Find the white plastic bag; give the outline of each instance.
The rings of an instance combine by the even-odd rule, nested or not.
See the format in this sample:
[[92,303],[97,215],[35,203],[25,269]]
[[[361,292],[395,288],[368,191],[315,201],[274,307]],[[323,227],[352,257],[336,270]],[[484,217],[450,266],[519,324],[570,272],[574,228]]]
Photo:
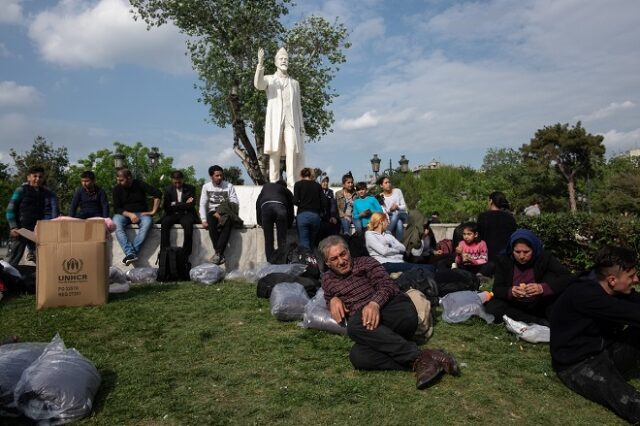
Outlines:
[[464,322],[474,315],[480,317],[488,323],[494,322],[494,316],[486,312],[480,299],[475,291],[458,291],[446,295],[441,299],[440,303],[443,309],[442,318],[445,322],[454,323]]
[[130,286],[128,282],[124,282],[126,283],[115,283],[109,284],[109,288],[108,290],[109,294],[116,294],[125,293],[129,291],[130,290]]
[[548,343],[550,340],[550,328],[548,327],[533,323],[529,324],[519,321],[514,320],[506,315],[503,315],[503,320],[508,330],[513,333],[521,339],[531,343]]
[[156,282],[157,278],[158,268],[150,267],[139,267],[128,270],[125,274],[128,280],[132,283],[149,283]]
[[22,279],[22,275],[21,274],[17,269],[7,262],[3,260],[0,260],[0,263],[3,267],[5,272],[17,278]]
[[51,425],[65,424],[86,417],[91,413],[94,399],[101,382],[101,377],[93,363],[72,348],[66,348],[62,339],[57,333],[51,343],[46,346],[42,355],[25,370],[15,389],[14,397],[18,407],[25,416],[37,421],[48,421]]
[[325,301],[323,290],[320,288],[312,299],[305,305],[302,324],[301,325],[305,328],[315,329],[343,335],[347,335],[347,330],[345,326],[338,323],[333,319]]
[[45,343],[14,343],[12,344],[0,345],[0,416],[18,417],[21,414],[15,403],[14,397],[14,393],[16,386],[25,370],[42,354],[47,344]]
[[273,265],[268,263],[257,270],[256,281],[272,273],[284,273],[293,275],[298,276],[305,272],[307,265],[303,264],[281,264]]
[[213,284],[218,282],[222,280],[225,276],[225,270],[218,265],[210,263],[205,263],[190,269],[190,277],[191,281],[198,282],[206,284]]
[[302,320],[306,304],[309,302],[309,298],[303,286],[298,283],[280,283],[275,286],[272,291],[270,296],[271,312],[278,320],[285,321]]

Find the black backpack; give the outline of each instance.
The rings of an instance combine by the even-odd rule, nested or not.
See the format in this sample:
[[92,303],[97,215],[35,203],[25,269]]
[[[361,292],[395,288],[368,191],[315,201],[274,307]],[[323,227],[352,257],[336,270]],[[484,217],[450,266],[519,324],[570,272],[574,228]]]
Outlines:
[[303,264],[307,265],[307,269],[301,276],[311,278],[316,280],[320,278],[321,271],[317,256],[314,252],[298,245],[297,243],[291,243],[282,248],[278,248],[268,260],[272,264]]
[[277,284],[285,282],[294,282],[303,285],[309,297],[313,297],[321,286],[319,281],[311,278],[282,273],[271,273],[260,279],[257,284],[257,297],[262,298],[269,298],[273,289]]
[[189,274],[191,267],[181,247],[169,247],[161,249],[161,250],[158,256],[159,267],[157,275],[157,282],[163,282],[188,281],[190,278]]

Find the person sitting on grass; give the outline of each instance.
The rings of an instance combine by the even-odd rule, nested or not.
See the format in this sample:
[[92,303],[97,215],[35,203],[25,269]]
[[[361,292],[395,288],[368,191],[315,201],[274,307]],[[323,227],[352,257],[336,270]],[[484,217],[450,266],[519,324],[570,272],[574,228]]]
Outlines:
[[345,240],[339,236],[330,236],[320,242],[319,248],[328,269],[322,276],[321,280],[325,298],[333,319],[338,322],[346,324],[347,332],[354,344],[350,352],[350,360],[355,369],[363,370],[414,370],[416,374],[416,388],[421,389],[428,387],[444,372],[458,376],[460,372],[456,359],[444,350],[436,349],[420,350],[415,342],[410,340],[416,331],[418,318],[415,306],[409,297],[400,291],[384,269],[375,259],[367,256],[352,258]]
[[631,287],[638,284],[637,255],[631,249],[608,246],[597,252],[593,269],[579,276],[558,299],[552,311],[550,349],[553,367],[559,379],[571,390],[611,410],[620,417],[633,424],[640,424],[640,392],[626,381],[630,378],[638,378],[640,363],[640,294]]
[[374,213],[371,218],[368,224],[368,229],[365,234],[366,247],[370,256],[377,260],[384,268],[388,273],[403,272],[412,269],[424,269],[433,272],[433,265],[410,263],[404,261],[405,250],[405,246],[397,240],[394,236],[387,232],[389,224],[389,220],[384,213]]
[[477,275],[482,278],[490,273],[493,268],[487,268],[488,256],[488,251],[486,243],[479,239],[478,228],[476,222],[468,222],[463,225],[462,239],[458,244],[455,250],[456,254],[455,262],[456,266]]
[[373,213],[379,212],[383,212],[383,208],[378,200],[367,192],[367,186],[365,182],[358,182],[356,185],[357,198],[354,198],[352,216],[354,225],[358,234],[362,234],[368,223]]
[[558,259],[543,250],[543,244],[533,232],[525,229],[519,229],[511,235],[508,247],[508,255],[501,256],[497,259],[493,287],[494,297],[485,306],[486,311],[494,316],[497,323],[502,322],[503,314],[515,320],[527,323],[535,323],[546,326],[550,325],[548,321],[552,306],[558,296],[567,286],[573,277],[570,271],[562,265]]

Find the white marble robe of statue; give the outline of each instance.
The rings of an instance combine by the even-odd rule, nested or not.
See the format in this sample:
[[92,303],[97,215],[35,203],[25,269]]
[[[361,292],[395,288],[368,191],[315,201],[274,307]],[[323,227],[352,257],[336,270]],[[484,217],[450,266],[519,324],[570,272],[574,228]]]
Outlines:
[[300,170],[304,167],[304,128],[300,97],[300,89],[298,81],[287,75],[288,58],[280,62],[281,56],[287,52],[281,49],[276,57],[277,73],[264,76],[264,67],[261,63],[260,56],[254,79],[254,86],[259,90],[265,90],[267,95],[267,109],[265,122],[264,143],[264,153],[270,155],[269,168],[269,181],[276,182],[280,177],[280,157],[284,154],[286,158],[287,184],[291,188],[299,177]]

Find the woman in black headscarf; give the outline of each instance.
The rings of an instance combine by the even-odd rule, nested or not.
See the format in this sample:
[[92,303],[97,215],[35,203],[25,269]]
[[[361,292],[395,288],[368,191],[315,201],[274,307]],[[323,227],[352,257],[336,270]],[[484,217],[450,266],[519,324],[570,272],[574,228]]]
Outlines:
[[548,320],[551,307],[557,297],[566,287],[572,278],[571,272],[562,265],[558,259],[543,250],[543,244],[533,232],[525,229],[518,229],[510,237],[506,255],[499,256],[497,260],[493,286],[493,298],[485,306],[486,311],[494,316],[496,322],[501,322],[503,314],[515,320],[527,323],[535,323],[548,326]]

